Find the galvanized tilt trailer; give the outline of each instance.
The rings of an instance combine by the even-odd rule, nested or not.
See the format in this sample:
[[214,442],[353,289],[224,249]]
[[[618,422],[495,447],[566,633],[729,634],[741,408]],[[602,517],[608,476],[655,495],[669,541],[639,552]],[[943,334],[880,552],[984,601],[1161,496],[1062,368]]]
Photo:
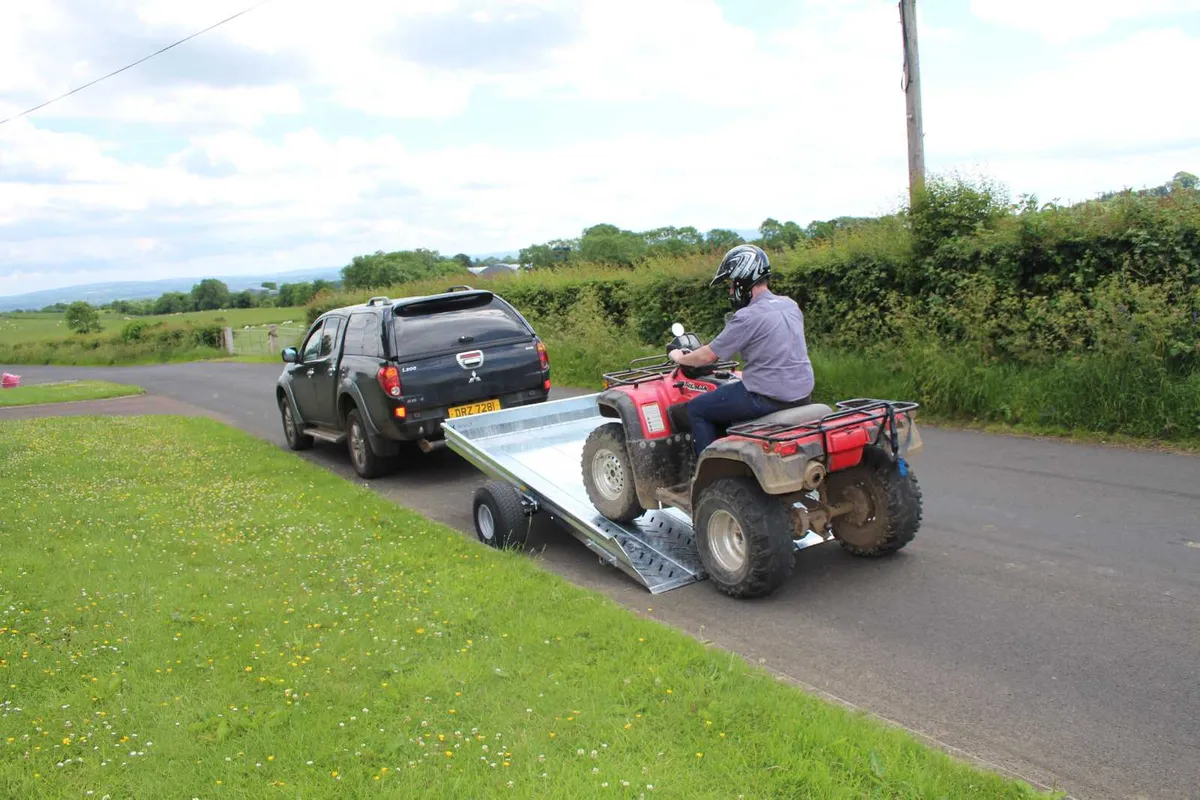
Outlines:
[[[706,578],[688,516],[675,508],[650,510],[630,524],[620,525],[603,518],[591,504],[582,482],[581,457],[584,442],[593,429],[611,419],[602,417],[594,394],[448,420],[442,424],[448,446],[494,480],[488,486],[499,502],[491,505],[476,503],[473,515],[478,536],[489,543],[516,517],[546,512],[608,564],[620,568],[656,594]],[[831,541],[833,537],[812,532],[795,542],[796,550]]]

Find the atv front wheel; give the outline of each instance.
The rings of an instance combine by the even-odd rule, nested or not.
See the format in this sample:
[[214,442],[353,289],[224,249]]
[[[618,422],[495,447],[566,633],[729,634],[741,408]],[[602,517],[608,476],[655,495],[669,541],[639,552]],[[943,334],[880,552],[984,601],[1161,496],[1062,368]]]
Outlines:
[[899,464],[879,447],[867,447],[860,464],[847,470],[829,474],[827,478],[828,502],[834,506],[849,501],[854,505],[854,510],[831,521],[833,532],[845,550],[856,556],[876,557],[896,552],[913,540],[920,526],[923,512],[921,491],[915,475],[907,464],[903,475]]
[[761,597],[772,593],[787,579],[792,569],[795,549],[792,536],[792,524],[786,505],[777,498],[766,494],[754,479],[740,476],[716,480],[701,492],[694,517],[697,544],[703,565],[717,589],[735,598]]
[[595,428],[584,443],[581,464],[583,482],[589,498],[595,507],[604,517],[615,522],[624,523],[634,520],[645,511],[638,500],[632,467],[627,449],[624,430],[620,422],[610,422]]

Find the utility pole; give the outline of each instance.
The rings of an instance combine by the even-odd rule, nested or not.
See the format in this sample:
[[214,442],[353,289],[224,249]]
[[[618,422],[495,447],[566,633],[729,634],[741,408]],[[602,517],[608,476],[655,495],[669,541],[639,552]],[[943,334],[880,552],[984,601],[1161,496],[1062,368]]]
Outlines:
[[902,83],[906,96],[906,105],[910,194],[910,203],[915,203],[917,194],[924,183],[925,171],[919,66],[917,28],[915,0],[900,0],[899,5],[904,45],[904,71]]

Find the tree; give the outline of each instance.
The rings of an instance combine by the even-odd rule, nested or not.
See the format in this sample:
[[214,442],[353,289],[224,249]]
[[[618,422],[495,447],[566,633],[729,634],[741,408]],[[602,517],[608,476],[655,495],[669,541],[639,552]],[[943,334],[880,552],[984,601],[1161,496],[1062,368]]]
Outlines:
[[227,285],[219,280],[210,278],[203,280],[192,288],[192,297],[197,310],[214,310],[229,306],[230,295]]
[[630,231],[624,231],[610,224],[601,224],[585,229],[578,248],[580,257],[584,262],[607,263],[631,266],[645,256],[648,248],[645,238]]
[[274,291],[278,289],[278,286],[276,282],[269,281],[261,283],[261,287],[269,291]]
[[744,243],[744,238],[732,230],[724,229],[713,229],[707,233],[705,239],[706,246],[710,251],[725,252],[736,246]]
[[186,312],[194,310],[194,301],[192,295],[181,292],[166,292],[155,301],[153,309],[153,314],[169,314]]
[[85,334],[93,331],[97,332],[101,330],[99,315],[96,309],[85,301],[75,301],[68,306],[65,313],[65,321],[69,329],[80,334]]
[[233,308],[251,308],[255,307],[255,297],[248,289],[234,294],[230,296],[230,303]]
[[454,255],[452,260],[458,263],[464,269],[474,266],[472,258],[468,255],[463,253],[459,253]]
[[1196,190],[1200,184],[1200,180],[1196,175],[1183,171],[1179,171],[1173,177],[1172,186],[1184,190]]

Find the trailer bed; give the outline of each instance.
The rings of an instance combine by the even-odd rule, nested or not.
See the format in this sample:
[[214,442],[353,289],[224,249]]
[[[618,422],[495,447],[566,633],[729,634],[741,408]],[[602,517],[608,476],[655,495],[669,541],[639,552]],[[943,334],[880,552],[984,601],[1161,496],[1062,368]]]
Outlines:
[[582,445],[594,428],[611,420],[601,416],[595,394],[496,411],[443,422],[447,445],[486,474],[508,482],[563,525],[605,562],[626,572],[656,594],[706,578],[694,540],[690,517],[675,509],[649,510],[632,523],[621,525],[604,518],[594,508],[583,485],[581,470]]

